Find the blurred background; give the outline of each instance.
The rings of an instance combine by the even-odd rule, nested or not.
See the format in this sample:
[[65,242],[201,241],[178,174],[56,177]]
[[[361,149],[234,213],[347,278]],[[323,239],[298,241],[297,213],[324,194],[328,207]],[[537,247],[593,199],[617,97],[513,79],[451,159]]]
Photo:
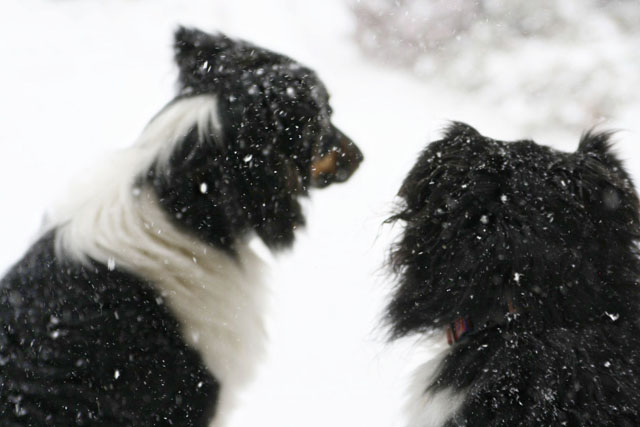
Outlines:
[[380,315],[394,280],[383,269],[388,247],[399,230],[381,224],[391,212],[399,185],[426,142],[437,139],[449,120],[464,120],[488,136],[505,140],[529,138],[568,152],[576,148],[581,132],[592,127],[616,130],[617,150],[635,177],[640,176],[640,101],[640,1],[636,0],[360,0],[189,0],[2,0],[0,7],[0,223],[0,271],[5,271],[37,236],[43,216],[72,180],[81,180],[106,153],[132,144],[146,123],[174,95],[176,74],[172,59],[172,33],[179,23],[210,31],[219,30],[291,56],[317,70],[331,92],[335,123],[357,142],[367,159],[349,183],[313,193],[307,207],[309,226],[300,233],[293,251],[266,258],[270,264],[271,311],[268,320],[270,351],[254,384],[247,390],[230,426],[401,426],[404,394],[413,368],[433,350],[414,341],[386,344]]

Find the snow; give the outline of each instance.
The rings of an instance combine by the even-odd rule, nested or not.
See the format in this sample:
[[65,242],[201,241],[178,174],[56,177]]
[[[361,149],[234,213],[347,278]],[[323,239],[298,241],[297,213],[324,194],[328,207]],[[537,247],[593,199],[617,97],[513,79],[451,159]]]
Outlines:
[[609,317],[611,320],[615,322],[616,321],[619,319],[619,314],[617,313],[611,313],[605,312],[605,315]]
[[[232,2],[160,0],[3,0],[0,6],[0,55],[3,59],[0,108],[0,182],[1,218],[0,272],[8,268],[36,236],[44,214],[74,177],[81,180],[88,167],[108,152],[132,144],[144,125],[173,96],[176,72],[171,61],[171,33],[181,23],[212,31],[217,29],[289,55],[316,69],[330,91],[335,124],[357,143],[365,154],[365,162],[349,182],[314,192],[307,206],[308,226],[299,232],[294,250],[269,258],[272,298],[268,328],[270,339],[269,354],[229,426],[364,425],[371,427],[401,425],[403,400],[412,369],[428,360],[429,351],[414,342],[386,344],[380,317],[392,280],[383,269],[388,248],[398,229],[381,225],[392,209],[396,191],[424,145],[439,136],[449,120],[465,121],[495,139],[529,138],[564,150],[576,149],[581,125],[619,129],[617,149],[635,177],[640,171],[640,149],[635,142],[639,132],[638,72],[623,32],[611,30],[603,18],[591,16],[593,44],[572,49],[572,34],[565,30],[562,40],[550,45],[527,39],[522,52],[498,51],[452,65],[448,57],[422,57],[422,73],[370,60],[355,43],[355,19],[346,1],[236,0]],[[604,99],[593,122],[585,122],[584,104]],[[565,70],[569,62],[589,78],[584,85]],[[539,86],[558,70],[562,78],[549,86]],[[477,80],[462,79],[470,70],[478,71]],[[465,49],[456,47],[455,54],[464,59]],[[545,96],[530,95],[543,87]],[[525,94],[522,83],[532,85]],[[614,322],[618,315],[606,313]],[[519,73],[527,78],[512,80]]]
[[200,191],[202,194],[206,194],[208,191],[208,186],[206,182],[202,182],[199,187]]

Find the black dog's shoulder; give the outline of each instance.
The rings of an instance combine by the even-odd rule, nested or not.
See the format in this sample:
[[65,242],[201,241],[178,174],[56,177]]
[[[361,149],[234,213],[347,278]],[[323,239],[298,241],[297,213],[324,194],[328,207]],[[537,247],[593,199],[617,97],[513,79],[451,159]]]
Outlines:
[[638,373],[638,350],[640,346],[640,334],[637,326],[628,322],[613,323],[616,327],[604,334],[599,325],[590,325],[577,329],[555,328],[539,334],[518,330],[516,326],[482,332],[472,340],[462,342],[454,347],[446,358],[430,390],[437,391],[453,386],[466,392],[465,403],[447,426],[561,426],[633,426],[640,415],[640,377]]
[[213,408],[219,386],[207,371],[196,352],[187,347],[180,335],[177,321],[148,284],[125,272],[94,262],[85,265],[57,257],[54,250],[54,232],[50,232],[39,240],[0,282],[0,376],[4,379],[0,391],[0,419],[12,425],[119,425],[125,426],[162,425],[173,420],[173,424],[196,426],[205,425],[210,415],[203,408]]

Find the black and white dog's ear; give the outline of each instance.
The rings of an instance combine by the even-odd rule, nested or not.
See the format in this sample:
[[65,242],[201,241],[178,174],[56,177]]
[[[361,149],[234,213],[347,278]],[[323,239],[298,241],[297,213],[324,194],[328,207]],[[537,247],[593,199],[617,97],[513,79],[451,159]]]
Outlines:
[[197,87],[207,76],[211,76],[212,70],[216,70],[215,59],[232,45],[233,41],[223,34],[219,33],[213,34],[206,33],[197,29],[183,27],[179,27],[174,34],[174,44],[175,60],[179,68],[179,82],[185,87]]
[[196,57],[203,56],[211,57],[222,52],[230,47],[233,41],[221,33],[212,34],[206,33],[200,30],[181,26],[175,32],[174,37],[175,59],[179,66],[186,65]]

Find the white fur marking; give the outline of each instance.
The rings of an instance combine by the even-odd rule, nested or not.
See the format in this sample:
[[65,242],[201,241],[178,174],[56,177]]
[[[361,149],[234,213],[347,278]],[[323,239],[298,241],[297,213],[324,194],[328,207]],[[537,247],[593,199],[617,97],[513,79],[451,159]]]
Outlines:
[[213,131],[214,137],[221,135],[214,96],[198,96],[177,101],[169,105],[152,120],[134,146],[119,153],[92,179],[84,180],[86,184],[72,193],[77,197],[54,214],[51,227],[58,226],[56,250],[60,256],[70,256],[83,263],[90,257],[111,267],[123,268],[151,281],[179,321],[185,341],[200,353],[206,366],[221,384],[215,419],[210,426],[221,426],[231,410],[238,390],[251,378],[265,347],[265,333],[262,319],[266,291],[260,280],[263,276],[261,259],[243,242],[238,242],[238,262],[225,253],[174,227],[158,204],[151,188],[134,188],[137,178],[157,162],[160,166],[168,160],[176,143],[196,126],[200,133]]
[[435,379],[439,371],[442,361],[450,350],[444,349],[428,362],[420,366],[416,371],[410,389],[410,400],[406,406],[406,411],[408,415],[408,420],[407,427],[441,427],[453,416],[463,403],[465,398],[465,393],[461,392],[455,392],[453,389],[449,388],[435,392],[429,391],[425,391],[428,387]]
[[83,242],[98,229],[110,230],[117,229],[121,225],[110,221],[113,212],[121,212],[122,216],[127,210],[135,206],[135,199],[140,196],[140,189],[134,187],[137,178],[148,171],[155,162],[160,169],[167,163],[176,145],[196,126],[201,136],[208,132],[212,133],[215,140],[219,140],[221,136],[221,127],[218,117],[216,97],[211,95],[201,95],[179,100],[168,105],[149,123],[136,143],[131,147],[117,152],[92,171],[90,178],[76,180],[68,193],[75,196],[54,207],[49,226],[57,226],[69,223],[57,244],[64,244],[64,251],[83,261],[88,254],[85,250],[90,242],[84,242],[81,249],[74,247],[75,242]]

